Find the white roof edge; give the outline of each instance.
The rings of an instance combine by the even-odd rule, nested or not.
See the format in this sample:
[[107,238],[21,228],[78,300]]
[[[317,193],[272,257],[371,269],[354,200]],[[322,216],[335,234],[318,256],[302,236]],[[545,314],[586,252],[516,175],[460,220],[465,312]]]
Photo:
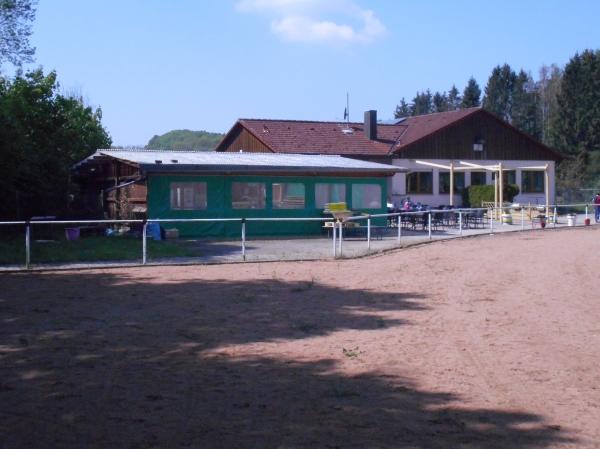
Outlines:
[[363,169],[370,171],[380,170],[385,171],[404,171],[403,167],[351,158],[339,155],[315,155],[283,153],[254,153],[244,152],[240,153],[228,152],[181,150],[167,151],[139,149],[98,149],[96,152],[73,166],[75,168],[99,156],[107,156],[142,165],[168,166],[171,171],[174,166],[188,166],[193,165],[210,167],[211,166],[247,166],[266,167],[271,166],[286,167],[350,169],[357,170]]

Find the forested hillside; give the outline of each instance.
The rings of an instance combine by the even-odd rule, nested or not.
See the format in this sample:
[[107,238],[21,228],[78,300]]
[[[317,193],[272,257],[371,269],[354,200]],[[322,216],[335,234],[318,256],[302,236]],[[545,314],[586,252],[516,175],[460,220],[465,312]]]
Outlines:
[[203,131],[181,130],[173,130],[161,135],[156,135],[152,137],[145,148],[152,149],[179,150],[213,150],[223,137],[223,134]]

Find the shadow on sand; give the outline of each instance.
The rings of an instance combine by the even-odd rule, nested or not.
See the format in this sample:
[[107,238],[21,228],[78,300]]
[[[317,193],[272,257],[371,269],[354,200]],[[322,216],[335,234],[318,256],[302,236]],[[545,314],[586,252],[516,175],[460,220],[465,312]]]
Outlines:
[[0,295],[0,430],[5,448],[275,448],[540,448],[570,440],[560,429],[554,429],[540,416],[531,413],[457,407],[454,394],[424,391],[414,380],[374,373],[351,377],[335,371],[338,361],[331,358],[314,360],[279,358],[267,355],[219,352],[225,346],[314,339],[341,330],[363,331],[412,325],[384,317],[387,311],[424,310],[426,297],[412,292],[385,294],[362,290],[342,290],[311,282],[283,282],[277,279],[237,283],[221,280],[199,282],[132,277],[116,272],[1,275],[3,291]]

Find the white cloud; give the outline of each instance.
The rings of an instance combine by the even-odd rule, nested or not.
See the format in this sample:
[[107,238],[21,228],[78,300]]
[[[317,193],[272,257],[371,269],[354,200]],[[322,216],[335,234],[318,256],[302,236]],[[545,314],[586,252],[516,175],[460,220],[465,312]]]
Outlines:
[[325,2],[316,0],[241,0],[235,5],[238,11],[247,13],[254,12],[266,14],[272,17],[271,26],[272,32],[289,41],[316,43],[370,43],[383,36],[386,32],[386,27],[377,17],[373,10],[363,9],[354,2],[349,0],[330,0]]

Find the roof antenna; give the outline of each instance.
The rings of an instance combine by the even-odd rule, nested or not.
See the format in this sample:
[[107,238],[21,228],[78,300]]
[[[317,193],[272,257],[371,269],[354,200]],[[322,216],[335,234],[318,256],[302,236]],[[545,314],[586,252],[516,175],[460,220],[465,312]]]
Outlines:
[[353,132],[352,128],[349,125],[349,94],[347,91],[346,95],[347,99],[346,97],[347,102],[346,107],[344,111],[344,119],[346,122],[346,126],[341,131],[345,134],[352,134]]
[[347,102],[346,107],[344,113],[344,120],[345,120],[347,125],[349,126],[349,94],[347,91],[346,95],[347,99],[346,97]]

